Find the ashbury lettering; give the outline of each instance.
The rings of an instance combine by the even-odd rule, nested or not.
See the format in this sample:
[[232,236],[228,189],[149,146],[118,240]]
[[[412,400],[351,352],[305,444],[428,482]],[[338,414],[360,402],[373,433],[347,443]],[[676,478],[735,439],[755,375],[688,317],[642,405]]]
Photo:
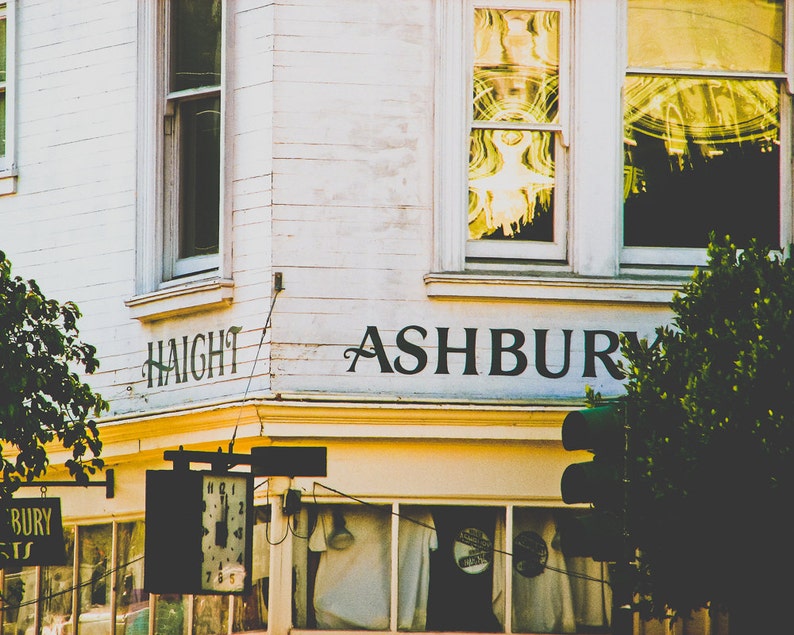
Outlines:
[[[52,508],[24,507],[22,508],[12,508],[8,510],[8,528],[12,536],[16,538],[33,538],[50,536],[52,532],[51,522]],[[35,540],[14,540],[0,543],[0,554],[14,560],[29,560]]]
[[[377,360],[381,373],[417,374],[427,369],[429,361],[428,348],[435,346],[437,356],[434,374],[445,375],[450,373],[448,363],[451,355],[463,355],[463,375],[478,375],[482,371],[477,366],[476,349],[479,332],[478,328],[465,328],[451,335],[449,327],[436,327],[435,342],[428,342],[428,330],[416,324],[403,327],[396,335],[395,344],[400,354],[389,360],[377,326],[368,326],[359,347],[345,349],[344,358],[352,360],[347,372],[355,372],[360,358]],[[518,328],[490,329],[490,363],[487,371],[489,376],[515,376],[523,374],[529,366],[530,360],[524,349],[527,339],[526,333]],[[610,330],[582,330],[583,360],[582,377],[595,377],[599,363],[614,379],[622,379],[623,375],[612,356],[620,350],[620,334]],[[548,352],[549,329],[533,329],[534,343],[534,369],[542,377],[552,379],[564,378],[571,370],[571,349],[574,332],[570,329],[561,329],[562,347],[554,346],[554,360]],[[634,342],[638,341],[637,331],[624,331],[621,333]]]
[[158,387],[167,386],[173,374],[173,379],[176,384],[213,378],[216,371],[219,376],[223,376],[227,368],[231,374],[237,373],[237,335],[243,328],[234,325],[225,331],[221,328],[218,332],[199,333],[191,338],[187,335],[177,338],[148,343],[148,358],[142,366],[142,376],[147,379],[147,387],[152,388],[155,381]]

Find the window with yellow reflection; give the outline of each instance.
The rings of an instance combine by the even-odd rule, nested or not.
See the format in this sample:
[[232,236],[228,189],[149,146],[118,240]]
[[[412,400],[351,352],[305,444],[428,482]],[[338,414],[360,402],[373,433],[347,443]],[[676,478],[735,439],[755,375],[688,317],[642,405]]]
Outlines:
[[[565,134],[564,89],[561,68],[562,36],[567,18],[566,4],[550,3],[538,8],[475,7],[473,11],[472,106],[470,113],[468,235],[470,251],[474,256],[494,253],[493,241],[534,250],[532,257],[564,257],[564,196],[560,183],[564,170],[562,141]],[[518,256],[522,252],[513,250],[511,255]]]
[[[775,247],[781,244],[781,127],[787,125],[781,103],[784,94],[784,2],[769,0],[628,0],[628,71],[624,86],[624,192],[623,247],[704,248],[710,231],[729,236],[741,246],[754,236]],[[649,261],[651,251],[626,249],[623,261]]]

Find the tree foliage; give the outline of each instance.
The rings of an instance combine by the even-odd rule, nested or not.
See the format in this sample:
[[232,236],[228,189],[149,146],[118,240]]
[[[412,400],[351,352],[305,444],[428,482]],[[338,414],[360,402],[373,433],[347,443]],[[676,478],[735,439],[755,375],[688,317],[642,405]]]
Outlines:
[[635,588],[643,617],[662,617],[669,609],[682,616],[702,606],[726,608],[732,616],[746,606],[773,606],[785,586],[771,572],[779,567],[783,576],[789,575],[793,551],[788,529],[789,507],[794,497],[794,261],[754,242],[741,251],[727,239],[718,243],[711,239],[708,268],[698,269],[671,302],[674,315],[671,325],[657,329],[655,343],[623,341],[624,371],[627,377],[625,401],[630,414],[630,490],[628,518],[632,537],[640,555]]
[[44,296],[35,281],[12,276],[11,264],[0,250],[0,449],[2,453],[2,479],[0,483],[0,500],[9,497],[23,481],[31,481],[45,473],[49,463],[46,446],[56,440],[72,454],[65,464],[76,483],[86,483],[90,474],[104,466],[99,456],[102,448],[96,419],[109,405],[80,378],[79,372],[92,374],[99,366],[95,347],[80,340],[77,321],[81,314],[74,302],[60,303]]

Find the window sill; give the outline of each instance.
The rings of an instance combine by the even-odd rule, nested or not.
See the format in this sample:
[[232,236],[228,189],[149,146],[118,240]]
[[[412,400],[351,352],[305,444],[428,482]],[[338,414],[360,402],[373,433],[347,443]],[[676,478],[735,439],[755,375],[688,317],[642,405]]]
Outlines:
[[621,303],[655,305],[668,305],[675,291],[679,290],[684,279],[634,278],[590,278],[567,275],[553,276],[503,275],[458,272],[454,273],[431,272],[424,277],[428,298],[450,298],[528,300]]
[[125,305],[130,309],[132,317],[143,322],[148,322],[205,311],[228,307],[231,303],[233,298],[234,284],[232,280],[217,278],[213,278],[166,288],[150,293],[137,296],[125,301]]
[[0,172],[0,196],[12,194],[16,193],[17,185],[17,174],[15,170],[5,170]]

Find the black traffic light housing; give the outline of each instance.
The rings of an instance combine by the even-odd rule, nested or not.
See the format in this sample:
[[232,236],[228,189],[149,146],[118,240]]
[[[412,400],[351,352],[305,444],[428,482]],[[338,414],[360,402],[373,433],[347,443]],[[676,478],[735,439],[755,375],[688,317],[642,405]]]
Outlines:
[[623,413],[617,404],[572,411],[565,417],[562,427],[562,442],[565,450],[590,450],[594,455],[592,460],[569,465],[563,473],[561,480],[561,495],[566,504],[591,503],[592,509],[582,514],[573,516],[560,527],[561,547],[567,556],[588,556],[598,561],[615,562],[623,557],[625,544],[624,531],[626,488],[625,473],[626,432]]

